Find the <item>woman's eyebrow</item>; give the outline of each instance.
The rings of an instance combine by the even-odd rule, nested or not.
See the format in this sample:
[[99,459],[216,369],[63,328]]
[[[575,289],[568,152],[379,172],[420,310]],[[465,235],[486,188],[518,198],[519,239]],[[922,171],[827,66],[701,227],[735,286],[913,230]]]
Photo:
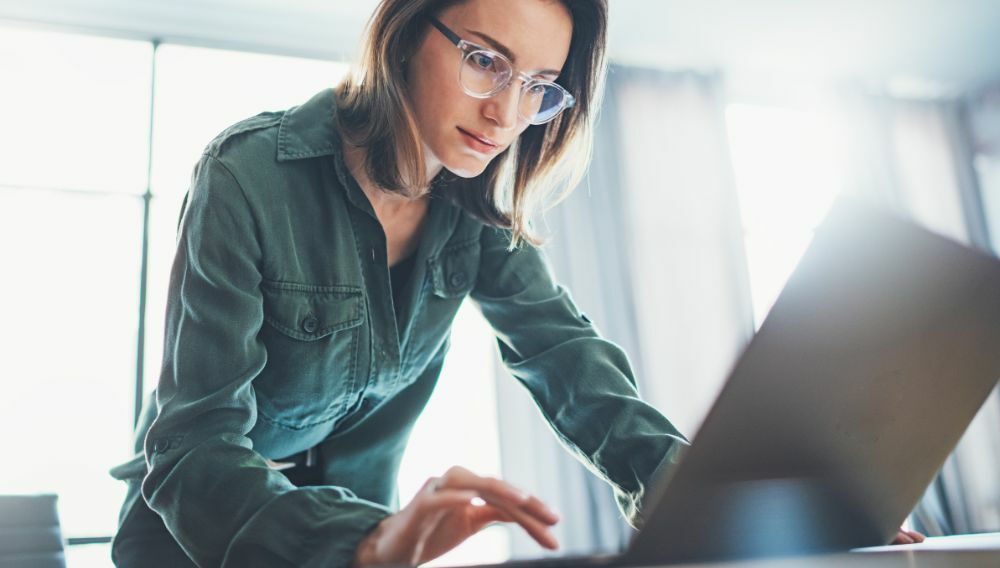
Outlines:
[[[465,28],[465,31],[478,37],[489,44],[494,49],[509,59],[511,62],[516,64],[517,58],[509,48],[501,42],[490,36],[482,32]],[[558,76],[561,71],[550,69],[537,70],[532,73],[527,73],[530,75],[547,75]]]

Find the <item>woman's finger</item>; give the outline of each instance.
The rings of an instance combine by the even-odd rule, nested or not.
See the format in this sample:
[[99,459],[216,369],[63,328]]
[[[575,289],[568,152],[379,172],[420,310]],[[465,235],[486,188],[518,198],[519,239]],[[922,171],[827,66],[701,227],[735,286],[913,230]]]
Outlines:
[[538,498],[533,496],[529,496],[529,499],[521,506],[538,517],[543,519],[547,524],[556,524],[560,519],[559,515],[545,504]]
[[558,516],[544,505],[540,500],[524,493],[505,482],[496,478],[480,476],[460,466],[451,467],[434,485],[441,491],[445,489],[477,490],[484,501],[506,513],[513,521],[518,524],[543,547],[554,549],[558,548],[558,542],[546,527],[558,522]]
[[478,492],[471,490],[449,489],[445,490],[438,490],[431,493],[427,493],[414,502],[419,508],[424,509],[452,508],[459,506],[470,505],[476,499],[481,498]]
[[507,500],[513,506],[522,508],[548,525],[557,523],[560,517],[537,498],[521,491],[508,483],[496,478],[479,476],[464,468],[456,466],[450,469],[440,480],[440,486],[452,486],[473,489],[483,492],[485,500],[488,493],[494,497],[486,501]]
[[543,547],[554,550],[559,547],[559,543],[551,533],[547,525],[517,506],[512,506],[506,501],[493,499],[490,493],[484,493],[483,498],[488,506],[496,509],[512,522],[519,524],[525,531]]
[[539,522],[544,526],[550,526],[556,524],[559,520],[559,516],[538,499],[532,496],[523,501],[512,502],[503,495],[488,489],[481,489],[480,492],[487,503],[493,504],[514,511],[519,511],[533,519]]
[[475,507],[469,511],[470,518],[472,523],[479,531],[491,525],[501,523],[510,523],[515,522],[511,516],[497,508],[487,503],[481,506]]
[[553,550],[558,548],[558,542],[548,529],[547,526],[530,514],[489,492],[463,489],[439,489],[433,493],[427,492],[414,501],[422,515],[429,515],[433,511],[471,505],[474,499],[479,498],[483,500],[485,504],[498,510],[503,516],[496,519],[518,524],[535,540],[542,546]]
[[488,490],[516,502],[523,502],[528,500],[530,496],[502,480],[492,477],[480,476],[469,470],[460,466],[453,466],[440,479],[440,486],[471,488],[482,490]]

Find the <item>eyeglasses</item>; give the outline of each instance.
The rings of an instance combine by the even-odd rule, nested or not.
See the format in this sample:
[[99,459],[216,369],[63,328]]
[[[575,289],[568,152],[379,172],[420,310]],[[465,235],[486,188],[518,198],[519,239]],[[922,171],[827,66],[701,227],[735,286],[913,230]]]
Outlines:
[[562,111],[575,105],[576,99],[561,86],[553,82],[535,78],[515,69],[512,62],[503,55],[464,40],[436,18],[430,17],[430,23],[463,52],[459,73],[459,82],[465,93],[473,97],[483,99],[493,97],[508,87],[515,77],[520,79],[522,83],[518,104],[518,113],[522,119],[533,125],[544,124],[556,118]]

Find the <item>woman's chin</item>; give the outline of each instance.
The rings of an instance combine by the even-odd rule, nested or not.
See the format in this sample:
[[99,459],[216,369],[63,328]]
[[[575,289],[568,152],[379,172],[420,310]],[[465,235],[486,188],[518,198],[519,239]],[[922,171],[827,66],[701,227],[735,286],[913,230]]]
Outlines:
[[458,160],[451,164],[444,164],[445,168],[458,177],[469,179],[479,176],[486,168],[490,160],[475,160],[467,157],[462,159]]

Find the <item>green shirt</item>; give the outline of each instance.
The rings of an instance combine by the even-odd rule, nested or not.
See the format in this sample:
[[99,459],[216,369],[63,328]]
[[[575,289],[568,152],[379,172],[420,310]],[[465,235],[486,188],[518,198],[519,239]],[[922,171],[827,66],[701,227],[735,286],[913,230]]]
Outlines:
[[[139,421],[137,458],[113,470],[117,478],[142,479],[141,494],[188,555],[200,565],[248,566],[265,557],[268,565],[348,566],[363,535],[397,507],[396,476],[409,433],[432,392],[447,351],[452,320],[466,296],[471,297],[495,331],[503,360],[512,375],[526,386],[560,441],[610,485],[630,523],[638,526],[640,501],[656,469],[675,460],[685,438],[656,410],[639,399],[626,353],[600,335],[553,277],[540,250],[527,245],[509,252],[510,232],[483,225],[449,201],[432,195],[410,283],[394,313],[384,233],[366,196],[343,164],[332,89],[287,112],[265,112],[228,128],[209,144],[195,169],[180,225],[168,296],[164,359],[156,396]],[[319,445],[323,456],[324,486],[298,488],[265,463]]]

